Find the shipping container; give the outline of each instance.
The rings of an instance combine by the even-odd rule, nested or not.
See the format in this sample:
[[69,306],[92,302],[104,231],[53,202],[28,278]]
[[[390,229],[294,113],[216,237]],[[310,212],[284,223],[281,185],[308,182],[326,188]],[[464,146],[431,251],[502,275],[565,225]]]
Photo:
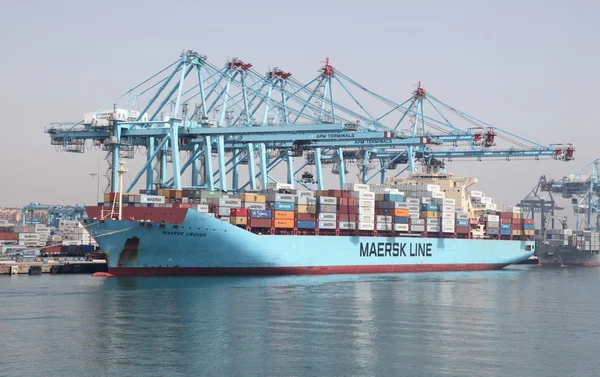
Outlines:
[[231,208],[230,211],[230,216],[245,217],[247,217],[248,213],[248,210],[245,208]]
[[319,221],[335,221],[337,220],[337,216],[336,213],[319,213],[318,217]]
[[409,224],[409,222],[410,218],[407,216],[396,216],[394,219],[394,223],[397,224]]
[[274,228],[294,228],[294,220],[275,219],[274,221],[273,219],[273,224]]
[[352,221],[340,221],[339,224],[339,229],[344,230],[355,230],[356,228],[356,222]]
[[316,223],[315,221],[299,220],[297,223],[297,228],[300,229],[315,229],[316,227]]
[[251,218],[260,219],[271,219],[272,214],[271,211],[272,210],[251,210],[250,212],[250,216]]
[[250,210],[257,209],[263,210],[266,209],[266,203],[262,202],[244,202],[244,206],[245,208]]
[[275,202],[272,206],[273,209],[277,211],[294,211],[294,203],[292,202]]
[[375,210],[374,208],[364,207],[358,207],[357,210],[358,214],[371,215],[375,215]]
[[300,222],[300,220],[305,221],[316,221],[317,217],[316,214],[306,213],[299,213],[297,214],[297,218]]
[[336,229],[337,225],[335,221],[319,221],[318,224],[319,229]]
[[336,206],[338,198],[334,197],[326,196],[322,196],[318,197],[319,204],[324,205]]
[[276,210],[274,213],[275,220],[276,219],[289,220],[293,220],[294,218],[294,212],[292,211],[280,211]]
[[237,216],[235,217],[230,217],[230,223],[234,225],[247,225],[247,217],[241,217]]
[[359,222],[358,225],[358,230],[367,231],[372,231],[376,228],[374,228],[374,223],[372,222]]
[[316,214],[317,209],[316,206],[300,205],[297,206],[297,211],[300,215],[300,213],[305,213]]

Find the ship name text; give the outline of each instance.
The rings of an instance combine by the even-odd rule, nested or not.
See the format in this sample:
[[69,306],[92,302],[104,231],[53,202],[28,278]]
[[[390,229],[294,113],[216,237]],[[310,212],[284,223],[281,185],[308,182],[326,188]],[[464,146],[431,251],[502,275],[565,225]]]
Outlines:
[[404,243],[382,242],[362,242],[360,245],[360,257],[397,257],[401,256],[405,257],[407,256],[430,257],[432,256],[432,243]]

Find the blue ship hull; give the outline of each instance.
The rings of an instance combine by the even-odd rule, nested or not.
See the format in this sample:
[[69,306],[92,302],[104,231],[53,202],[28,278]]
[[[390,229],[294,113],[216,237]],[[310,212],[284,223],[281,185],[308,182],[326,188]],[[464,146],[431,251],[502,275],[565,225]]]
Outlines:
[[188,210],[181,225],[165,224],[127,220],[92,220],[88,226],[96,241],[107,255],[109,272],[115,275],[266,275],[299,274],[373,273],[480,270],[497,269],[528,259],[534,252],[534,241],[406,237],[283,235],[261,235],[253,233],[193,210]]

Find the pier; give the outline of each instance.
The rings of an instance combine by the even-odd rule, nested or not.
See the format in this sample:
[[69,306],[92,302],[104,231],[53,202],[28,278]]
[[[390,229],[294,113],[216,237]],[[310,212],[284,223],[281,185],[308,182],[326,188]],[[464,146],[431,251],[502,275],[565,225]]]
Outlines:
[[108,272],[107,265],[105,260],[76,260],[72,261],[50,261],[46,262],[38,261],[26,261],[22,262],[12,261],[0,261],[0,275],[28,275],[51,274],[92,274],[96,272]]

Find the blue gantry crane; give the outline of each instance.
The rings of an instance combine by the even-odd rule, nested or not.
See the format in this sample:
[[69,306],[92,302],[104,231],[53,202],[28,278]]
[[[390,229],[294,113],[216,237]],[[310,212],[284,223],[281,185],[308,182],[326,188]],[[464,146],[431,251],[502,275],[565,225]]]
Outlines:
[[23,227],[27,224],[32,224],[37,222],[34,218],[34,213],[37,211],[45,211],[48,215],[48,225],[53,226],[59,226],[60,220],[78,220],[85,217],[85,207],[81,205],[47,205],[34,202],[32,202],[22,207],[21,212],[21,220]]
[[[324,168],[331,165],[331,172],[338,175],[340,185],[344,185],[349,169],[356,165],[359,181],[366,183],[379,176],[382,183],[388,171],[398,175],[406,170],[415,171],[418,163],[442,165],[444,159],[525,158],[549,158],[565,161],[573,160],[574,147],[569,144],[542,145],[495,127],[442,102],[418,85],[408,99],[398,102],[378,94],[333,67],[327,59],[315,78],[304,83],[278,67],[271,68],[265,73],[257,72],[250,63],[234,57],[221,66],[210,63],[204,55],[186,49],[178,60],[131,89],[98,111],[85,114],[83,121],[55,123],[45,130],[58,150],[83,154],[88,143],[107,152],[109,185],[105,191],[117,192],[119,160],[134,158],[136,152],[145,150],[146,162],[126,190],[130,192],[140,179],[145,175],[145,189],[183,188],[182,175],[191,172],[190,187],[232,191],[265,187],[269,181],[276,181],[272,170],[283,162],[287,165],[284,179],[287,183],[322,189]],[[242,167],[247,171],[247,181],[240,180]],[[496,147],[496,140],[502,140],[503,145]],[[296,167],[299,158],[304,162]],[[314,167],[315,175],[308,171]]]
[[[573,206],[573,211],[576,216],[577,222],[577,229],[590,229],[595,230],[599,228],[600,222],[599,202],[600,198],[600,183],[599,170],[600,158],[594,160],[578,169],[569,175],[557,180],[549,180],[545,185],[541,187],[542,191],[552,192],[561,194],[563,198],[570,199]],[[595,213],[596,218],[595,225],[593,219]]]

